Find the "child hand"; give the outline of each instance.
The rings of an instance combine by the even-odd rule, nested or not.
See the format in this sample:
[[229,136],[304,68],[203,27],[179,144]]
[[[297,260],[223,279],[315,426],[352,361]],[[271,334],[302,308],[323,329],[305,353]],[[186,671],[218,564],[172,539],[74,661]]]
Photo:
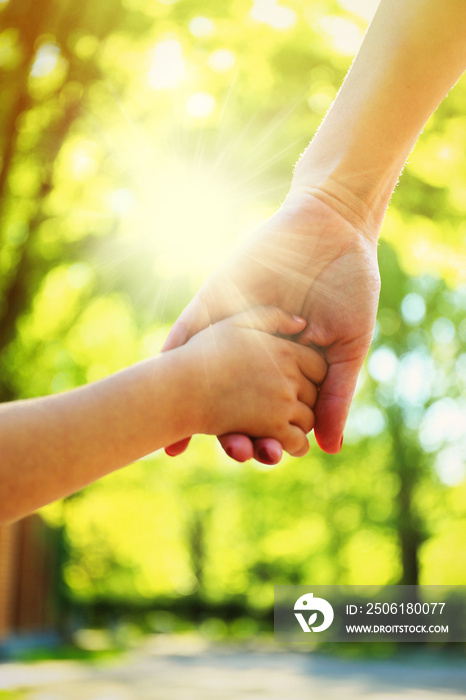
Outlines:
[[274,335],[296,335],[304,329],[306,321],[275,307],[263,306],[234,316],[217,323],[194,336],[183,346],[173,352],[183,353],[190,368],[188,386],[196,404],[193,408],[198,414],[198,432],[217,435],[234,432],[244,433],[254,437],[272,437],[277,439],[288,453],[294,456],[302,456],[307,453],[309,446],[306,435],[314,428],[314,407],[318,393],[318,387],[326,377],[327,365],[323,357],[315,350]]

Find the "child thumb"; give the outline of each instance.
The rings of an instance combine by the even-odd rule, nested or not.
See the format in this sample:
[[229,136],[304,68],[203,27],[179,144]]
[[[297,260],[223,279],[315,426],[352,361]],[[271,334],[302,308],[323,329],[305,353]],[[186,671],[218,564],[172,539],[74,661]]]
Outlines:
[[242,326],[251,328],[272,334],[293,335],[302,332],[306,325],[306,321],[301,317],[274,306],[258,306],[237,316],[237,323]]

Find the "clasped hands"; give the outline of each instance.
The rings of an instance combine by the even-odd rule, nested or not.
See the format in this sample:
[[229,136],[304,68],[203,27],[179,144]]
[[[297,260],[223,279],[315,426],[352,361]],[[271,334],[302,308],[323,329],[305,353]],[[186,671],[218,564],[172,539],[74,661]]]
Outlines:
[[[208,279],[174,324],[165,343],[164,350],[179,347],[204,328],[223,319],[261,305],[274,306],[304,319],[306,326],[295,338],[297,343],[317,349],[325,359],[328,368],[315,399],[315,435],[320,448],[329,453],[338,453],[341,448],[344,428],[359,373],[370,344],[374,328],[380,284],[376,255],[376,243],[359,224],[317,191],[299,192],[289,196],[279,211],[263,224],[234,256]],[[220,435],[218,439],[229,456],[241,462],[253,457],[261,463],[274,464],[280,461],[283,447],[276,439],[269,437],[252,439],[245,434]],[[188,438],[166,448],[167,454],[176,455],[184,451],[189,442]]]

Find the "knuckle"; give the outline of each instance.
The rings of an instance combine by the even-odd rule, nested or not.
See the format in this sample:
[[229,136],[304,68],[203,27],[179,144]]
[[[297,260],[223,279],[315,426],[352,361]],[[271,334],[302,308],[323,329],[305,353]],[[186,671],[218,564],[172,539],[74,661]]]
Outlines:
[[279,355],[281,359],[285,364],[284,366],[287,371],[289,371],[289,365],[293,363],[294,358],[292,350],[291,343],[288,341],[281,339],[279,346]]
[[279,400],[281,408],[286,411],[292,406],[296,403],[297,397],[297,393],[295,384],[293,380],[289,378],[286,374],[280,373],[280,382],[277,387],[278,391],[277,396]]
[[278,413],[274,411],[274,417],[271,422],[271,426],[273,436],[276,436],[279,441],[283,443],[283,439],[285,439],[285,427],[286,423],[282,416]]
[[296,387],[294,381],[288,381],[287,383],[286,390],[284,394],[287,408],[293,410],[291,409],[296,409],[296,405],[298,400],[298,396]]

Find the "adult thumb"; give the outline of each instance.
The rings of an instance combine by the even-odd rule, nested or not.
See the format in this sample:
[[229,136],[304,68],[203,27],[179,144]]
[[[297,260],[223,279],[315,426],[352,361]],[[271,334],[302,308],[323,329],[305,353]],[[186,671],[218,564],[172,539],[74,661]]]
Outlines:
[[318,399],[314,411],[316,420],[314,430],[316,440],[321,449],[330,454],[335,454],[341,451],[344,431],[358,377],[362,362],[358,360],[329,364],[326,377],[320,388]]

